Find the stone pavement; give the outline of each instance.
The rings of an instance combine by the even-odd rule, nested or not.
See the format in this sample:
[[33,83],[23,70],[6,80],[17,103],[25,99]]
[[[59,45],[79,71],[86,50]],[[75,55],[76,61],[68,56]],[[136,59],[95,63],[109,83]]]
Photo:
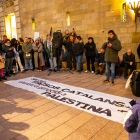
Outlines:
[[[122,124],[108,120],[104,118],[94,115],[85,112],[62,104],[56,102],[43,97],[31,92],[21,89],[16,88],[0,82],[0,140],[128,140],[128,134],[123,128]],[[8,78],[8,80],[15,80],[33,76],[62,83],[70,85],[84,88],[88,89],[102,92],[114,95],[135,99],[136,97],[132,95],[130,87],[127,91],[124,87],[126,80],[122,77],[117,77],[115,80],[115,84],[113,87],[110,83],[105,85],[102,81],[106,79],[105,75],[102,76],[89,73],[83,73],[79,74],[75,72],[73,75],[68,72],[61,72],[53,73],[47,77],[48,71],[36,72],[29,71],[24,74],[20,73],[14,76]]]

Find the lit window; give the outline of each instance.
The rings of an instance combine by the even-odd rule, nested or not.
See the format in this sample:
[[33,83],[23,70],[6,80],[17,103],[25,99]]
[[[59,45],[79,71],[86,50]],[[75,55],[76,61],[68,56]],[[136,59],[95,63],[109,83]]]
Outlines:
[[32,30],[35,30],[35,19],[33,17],[32,22]]
[[122,17],[121,15],[122,22],[125,22],[126,20],[126,3],[123,3],[122,6]]
[[67,14],[67,26],[70,26],[70,13],[69,12],[65,13]]

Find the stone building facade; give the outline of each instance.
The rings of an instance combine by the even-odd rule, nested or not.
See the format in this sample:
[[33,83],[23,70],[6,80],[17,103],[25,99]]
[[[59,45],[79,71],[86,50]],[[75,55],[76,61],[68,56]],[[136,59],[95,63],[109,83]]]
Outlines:
[[[137,61],[138,60],[137,51],[136,53],[140,40],[140,24],[137,24],[137,32],[135,29],[135,17],[133,11],[129,9],[129,5],[128,5],[131,0],[114,0],[116,1],[110,0],[3,0],[0,4],[0,29],[1,27],[0,35],[1,39],[4,34],[6,34],[5,21],[5,16],[11,13],[15,13],[16,18],[17,38],[21,37],[24,38],[25,36],[34,38],[34,32],[39,32],[41,37],[45,40],[47,35],[50,31],[51,26],[53,31],[60,30],[64,33],[66,29],[72,30],[72,28],[75,28],[76,33],[82,37],[86,44],[89,36],[93,37],[97,47],[97,49],[101,48],[102,44],[104,43],[107,38],[108,34],[108,30],[113,29],[116,33],[122,44],[123,48],[119,53],[121,60],[123,55],[129,47],[131,48],[136,56]],[[67,11],[70,15],[70,26],[67,26]],[[35,24],[35,31],[32,27],[32,22],[34,18]],[[126,7],[122,6],[126,3]]]

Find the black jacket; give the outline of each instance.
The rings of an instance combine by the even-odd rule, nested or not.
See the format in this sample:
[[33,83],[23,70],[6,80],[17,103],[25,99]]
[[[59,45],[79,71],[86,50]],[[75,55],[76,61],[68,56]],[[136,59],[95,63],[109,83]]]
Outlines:
[[137,52],[140,60],[140,43],[137,50]]
[[73,50],[74,42],[68,42],[66,46],[66,49],[71,52],[73,52]]
[[104,59],[105,55],[105,53],[98,53],[96,57],[98,59],[98,63],[105,63]]
[[9,50],[9,48],[13,47],[11,46],[4,45],[3,50],[4,53],[6,53],[6,58],[10,58],[14,57],[14,53],[12,48],[12,50]]
[[82,41],[79,42],[74,44],[73,51],[74,55],[76,56],[83,55],[84,47],[84,45]]
[[15,48],[17,52],[22,51],[22,46],[21,45],[17,46],[16,44]]
[[94,42],[90,43],[88,42],[84,47],[86,50],[85,55],[88,56],[94,56],[95,58],[96,54],[96,50],[95,52],[96,46]]
[[126,52],[123,56],[123,63],[126,64],[130,64],[130,62],[134,62],[132,63],[135,64],[135,55],[132,53],[129,57]]

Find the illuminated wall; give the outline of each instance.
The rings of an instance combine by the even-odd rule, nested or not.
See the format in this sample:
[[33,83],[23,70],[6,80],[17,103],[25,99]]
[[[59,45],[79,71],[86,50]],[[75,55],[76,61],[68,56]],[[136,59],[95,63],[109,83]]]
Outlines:
[[17,38],[16,24],[15,14],[13,13],[9,14],[5,17],[5,28],[6,34],[9,39],[16,38]]

